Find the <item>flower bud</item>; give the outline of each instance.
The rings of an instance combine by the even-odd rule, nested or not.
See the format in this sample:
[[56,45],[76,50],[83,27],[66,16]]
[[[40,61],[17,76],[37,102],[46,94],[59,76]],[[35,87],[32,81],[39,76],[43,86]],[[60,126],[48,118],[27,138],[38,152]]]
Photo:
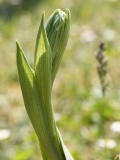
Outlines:
[[48,40],[51,47],[52,53],[52,84],[53,82],[58,69],[61,62],[62,57],[67,44],[68,39],[69,35],[70,25],[70,12],[67,8],[66,12],[67,11],[66,13],[59,9],[58,9],[53,12],[53,13],[50,17],[46,25],[46,31]]

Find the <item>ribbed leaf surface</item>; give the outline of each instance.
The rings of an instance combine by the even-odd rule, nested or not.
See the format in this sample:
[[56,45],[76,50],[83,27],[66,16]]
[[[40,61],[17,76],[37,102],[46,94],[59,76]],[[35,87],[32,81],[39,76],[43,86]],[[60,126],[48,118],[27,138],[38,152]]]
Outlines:
[[45,153],[49,159],[50,160],[54,159],[55,160],[63,160],[59,150],[58,150],[50,133],[50,131],[45,117],[45,113],[40,100],[40,96],[36,85],[36,81],[35,79],[34,72],[30,67],[25,57],[23,52],[18,43],[17,44],[17,63],[19,78],[23,96],[24,101],[27,112],[30,119],[32,123],[38,137],[41,145]]

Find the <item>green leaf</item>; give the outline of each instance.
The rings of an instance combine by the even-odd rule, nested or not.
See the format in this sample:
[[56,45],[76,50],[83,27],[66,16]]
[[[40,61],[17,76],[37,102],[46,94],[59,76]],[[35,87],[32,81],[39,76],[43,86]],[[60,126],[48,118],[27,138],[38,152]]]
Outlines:
[[[57,147],[60,151],[63,156],[63,149],[62,151],[59,147],[59,138],[57,133],[56,126],[55,122],[54,115],[51,103],[51,79],[52,63],[51,58],[52,60],[51,48],[50,48],[46,33],[44,26],[44,15],[43,13],[42,17],[38,33],[37,37],[35,53],[35,62],[34,60],[35,66],[35,76],[37,83],[37,84],[39,91],[42,104],[46,117],[47,122],[49,127],[50,133],[48,134],[51,134]],[[43,156],[44,158],[45,156],[44,151],[42,152]],[[41,147],[42,149],[42,146]]]
[[44,151],[46,156],[49,157],[50,160],[63,160],[63,159],[59,150],[54,142],[54,140],[51,134],[50,133],[49,127],[47,122],[46,119],[44,110],[42,106],[39,92],[37,88],[34,72],[29,65],[21,48],[18,43],[16,43],[17,47],[17,63],[19,78],[23,96],[24,101],[27,112],[30,119],[38,137],[41,145]]
[[65,145],[63,141],[60,133],[57,127],[57,131],[60,139],[60,145],[63,151],[65,158],[65,160],[74,160],[70,153]]
[[52,69],[51,54],[51,48],[50,48],[46,33],[44,26],[44,15],[43,13],[42,17],[38,33],[37,38],[35,52],[35,57],[34,61],[35,69],[35,76],[37,83],[37,84],[39,91],[42,103],[42,106],[44,106],[44,110],[46,115],[46,118],[48,122],[52,136],[53,135],[55,134],[55,124],[54,120],[53,111],[51,105],[51,73]]

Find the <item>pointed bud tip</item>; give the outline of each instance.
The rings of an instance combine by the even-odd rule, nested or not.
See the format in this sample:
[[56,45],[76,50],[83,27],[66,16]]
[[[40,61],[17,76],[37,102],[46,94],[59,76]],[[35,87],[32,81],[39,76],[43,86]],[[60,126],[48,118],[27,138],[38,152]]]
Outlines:
[[60,15],[58,16],[63,17],[67,14],[65,12],[60,9],[57,9],[55,10],[53,15]]
[[16,41],[16,45],[17,49],[20,48],[20,45],[17,39]]
[[69,9],[67,8],[66,7],[67,14],[66,12],[68,20],[70,21],[71,17],[71,13]]
[[45,11],[44,10],[42,14],[41,23],[45,24],[44,23],[45,15]]
[[55,10],[56,13],[59,12],[63,11],[62,10],[58,8],[58,9]]
[[16,45],[20,44],[19,43],[17,39],[16,40]]
[[16,44],[17,54],[21,53],[19,52],[22,51],[23,52],[20,44],[16,39]]

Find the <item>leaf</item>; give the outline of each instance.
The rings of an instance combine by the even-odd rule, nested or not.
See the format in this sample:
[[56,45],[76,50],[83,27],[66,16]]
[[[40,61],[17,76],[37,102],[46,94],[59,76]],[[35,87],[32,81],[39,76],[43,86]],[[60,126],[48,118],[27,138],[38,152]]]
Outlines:
[[[37,83],[37,85],[39,89],[40,96],[42,103],[43,108],[46,116],[46,118],[49,128],[50,132],[48,133],[51,134],[56,145],[58,149],[61,153],[63,156],[63,151],[60,149],[59,144],[59,138],[57,133],[56,126],[55,122],[54,115],[51,103],[51,75],[52,65],[51,58],[52,60],[51,48],[50,48],[46,33],[44,26],[44,15],[42,15],[42,17],[38,33],[37,37],[35,53],[35,59],[34,63],[35,67],[35,76]],[[45,155],[43,149],[42,150],[43,157],[45,157]],[[42,149],[42,146],[41,147]]]
[[57,127],[57,131],[60,139],[60,145],[63,151],[65,158],[65,160],[74,160],[70,153],[65,145],[63,141],[60,133]]
[[37,83],[37,84],[39,91],[42,103],[42,106],[44,106],[45,115],[50,128],[51,134],[54,135],[55,135],[55,124],[54,120],[53,111],[51,105],[51,73],[52,69],[51,54],[51,50],[47,37],[46,32],[44,26],[44,15],[43,13],[42,17],[38,33],[37,38],[35,52],[35,57],[34,61],[35,69],[35,76]]
[[54,142],[54,140],[51,134],[49,129],[48,124],[45,117],[45,113],[41,103],[40,95],[37,88],[36,81],[34,76],[34,72],[29,65],[21,48],[18,43],[19,42],[16,42],[17,48],[17,63],[19,78],[22,92],[25,105],[28,115],[30,119],[35,130],[41,145],[44,150],[45,154],[51,160],[63,160],[63,159],[59,150]]

